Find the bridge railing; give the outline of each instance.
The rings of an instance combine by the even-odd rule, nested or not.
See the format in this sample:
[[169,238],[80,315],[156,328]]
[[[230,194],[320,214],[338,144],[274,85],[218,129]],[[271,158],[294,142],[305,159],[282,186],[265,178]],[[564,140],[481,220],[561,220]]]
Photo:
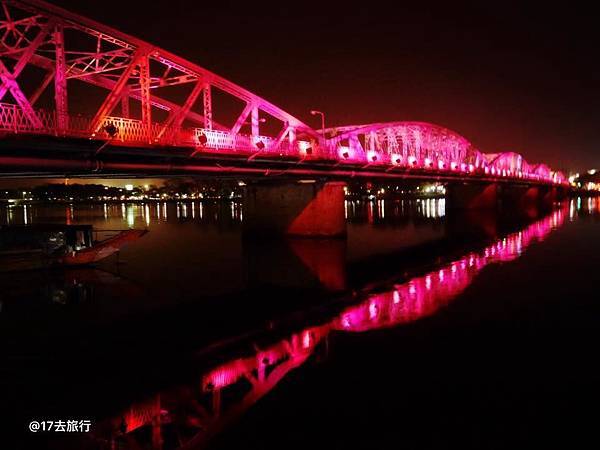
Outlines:
[[[287,140],[279,140],[263,135],[253,136],[242,134],[234,134],[224,131],[199,128],[171,128],[159,123],[152,123],[148,129],[141,120],[113,116],[107,117],[95,132],[92,128],[92,118],[88,116],[74,115],[59,118],[56,113],[41,109],[35,110],[42,126],[35,126],[16,104],[0,103],[0,130],[12,134],[37,134],[72,137],[104,139],[125,145],[162,145],[192,147],[223,152],[245,154],[262,153],[293,157],[301,156],[308,143],[304,141],[296,141],[292,143]],[[109,132],[109,125],[114,127],[113,136]]]

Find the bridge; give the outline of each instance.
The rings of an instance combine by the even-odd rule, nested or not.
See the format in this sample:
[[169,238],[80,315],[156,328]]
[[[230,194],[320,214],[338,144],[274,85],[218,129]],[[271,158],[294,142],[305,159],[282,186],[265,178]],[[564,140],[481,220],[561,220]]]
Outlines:
[[[343,234],[345,229],[340,220],[343,183],[349,179],[390,180],[416,179],[444,182],[448,185],[450,202],[457,207],[493,207],[500,195],[508,195],[512,202],[553,201],[569,186],[563,174],[542,163],[532,164],[516,152],[485,153],[456,132],[434,124],[419,122],[387,122],[316,130],[274,104],[211,71],[142,40],[40,0],[1,0],[0,36],[0,174],[6,176],[80,176],[113,177],[187,175],[226,177],[242,177],[246,180],[267,180],[271,183],[254,182],[248,190],[248,228],[263,232],[326,236]],[[288,211],[276,217],[268,213],[278,197],[285,196]],[[299,182],[313,180],[313,187]]]

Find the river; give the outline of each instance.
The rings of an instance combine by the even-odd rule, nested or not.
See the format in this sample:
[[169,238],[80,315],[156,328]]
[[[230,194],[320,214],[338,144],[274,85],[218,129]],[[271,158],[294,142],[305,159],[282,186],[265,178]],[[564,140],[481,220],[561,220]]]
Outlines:
[[[600,199],[572,199],[550,210],[458,213],[446,210],[443,199],[346,202],[347,240],[252,241],[242,238],[243,208],[239,202],[190,202],[34,204],[0,207],[0,224],[71,223],[93,224],[96,230],[147,228],[150,233],[94,267],[0,274],[1,386],[6,448],[136,449],[141,448],[424,448],[513,448],[545,441],[571,443],[591,432],[596,423],[584,408],[596,406],[598,373],[594,363],[600,320],[596,296],[600,255]],[[85,433],[29,432],[29,421],[89,420],[91,430]]]

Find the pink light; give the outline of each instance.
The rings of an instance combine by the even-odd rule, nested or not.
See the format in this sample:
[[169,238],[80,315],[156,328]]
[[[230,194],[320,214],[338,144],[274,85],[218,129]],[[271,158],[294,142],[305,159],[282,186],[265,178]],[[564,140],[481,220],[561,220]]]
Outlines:
[[308,331],[304,331],[302,337],[302,344],[304,349],[310,348],[312,340],[311,333]]
[[367,152],[367,157],[370,162],[374,162],[378,160],[378,154],[374,151],[372,150]]
[[453,171],[458,169],[458,163],[453,161],[450,166]]
[[298,143],[298,147],[302,156],[307,156],[307,149],[310,148],[311,148],[311,146],[310,142],[306,141],[297,141]]
[[350,328],[351,326],[351,315],[349,314],[345,314],[342,319],[342,324],[344,328]]
[[354,156],[352,150],[347,146],[339,146],[338,148],[338,152],[339,158],[343,160],[346,159],[353,159]]
[[373,319],[377,317],[378,309],[377,304],[373,301],[372,301],[369,306],[369,316],[372,320]]
[[442,160],[438,160],[438,168],[441,170],[445,169],[445,162]]
[[396,165],[400,165],[402,162],[402,155],[398,154],[392,154],[391,157],[392,164]]
[[413,156],[409,156],[408,158],[408,162],[410,166],[415,166],[417,162],[417,158]]
[[232,384],[242,377],[246,370],[246,366],[242,360],[234,360],[214,370],[205,376],[202,384],[205,390],[215,389],[219,389]]
[[431,168],[432,166],[433,168],[433,163],[431,159],[427,158],[426,157],[424,161],[425,167]]

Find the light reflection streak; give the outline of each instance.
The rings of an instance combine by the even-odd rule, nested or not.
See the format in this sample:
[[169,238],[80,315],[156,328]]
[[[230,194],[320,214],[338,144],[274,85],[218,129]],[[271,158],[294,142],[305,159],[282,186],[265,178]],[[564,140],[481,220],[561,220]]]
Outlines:
[[127,223],[129,227],[134,227],[135,223],[135,217],[134,208],[132,205],[128,205],[126,209],[127,217]]

